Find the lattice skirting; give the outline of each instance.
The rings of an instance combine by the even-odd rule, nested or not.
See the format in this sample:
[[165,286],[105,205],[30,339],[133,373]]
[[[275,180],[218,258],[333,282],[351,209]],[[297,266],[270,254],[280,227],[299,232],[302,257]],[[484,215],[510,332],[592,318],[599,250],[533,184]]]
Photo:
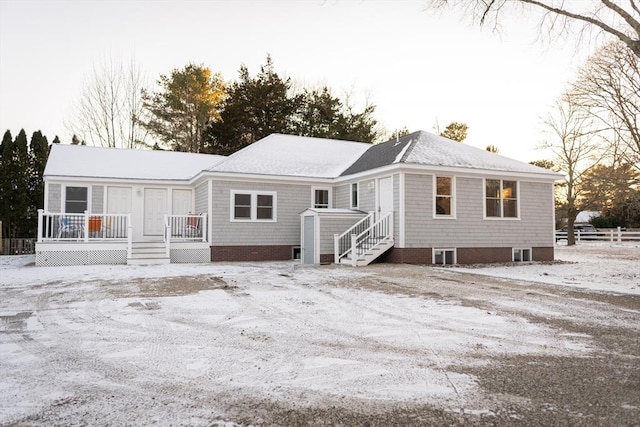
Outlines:
[[106,264],[110,265],[123,264],[127,264],[127,250],[62,250],[60,251],[36,251],[36,266],[61,266],[84,265],[91,265]]
[[210,262],[210,250],[208,246],[204,248],[176,249],[170,249],[170,259],[171,263],[205,263]]

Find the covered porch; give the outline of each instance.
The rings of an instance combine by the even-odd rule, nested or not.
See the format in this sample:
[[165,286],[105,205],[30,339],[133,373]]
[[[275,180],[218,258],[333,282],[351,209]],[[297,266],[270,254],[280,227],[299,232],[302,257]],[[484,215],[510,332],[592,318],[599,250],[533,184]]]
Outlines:
[[87,212],[81,213],[63,213],[38,210],[38,232],[36,246],[36,266],[58,266],[112,264],[145,264],[210,262],[210,244],[207,239],[208,227],[206,214],[164,215],[164,225],[162,234],[145,236],[139,230],[135,230],[131,214],[96,214]]

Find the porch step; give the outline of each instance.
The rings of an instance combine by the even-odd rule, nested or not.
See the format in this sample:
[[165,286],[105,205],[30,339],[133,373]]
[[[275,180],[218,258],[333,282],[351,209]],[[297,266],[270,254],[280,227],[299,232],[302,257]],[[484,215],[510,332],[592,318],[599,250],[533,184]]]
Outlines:
[[127,264],[130,265],[157,264],[170,264],[170,258],[166,256],[166,247],[164,242],[132,242],[132,249],[131,258],[127,258]]

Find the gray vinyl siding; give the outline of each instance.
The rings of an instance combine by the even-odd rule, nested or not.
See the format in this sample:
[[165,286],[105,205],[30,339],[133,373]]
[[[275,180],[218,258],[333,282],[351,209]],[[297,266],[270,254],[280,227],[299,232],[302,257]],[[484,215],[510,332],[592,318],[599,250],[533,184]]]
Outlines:
[[341,234],[361,220],[366,215],[362,215],[349,215],[348,217],[342,216],[319,216],[320,226],[320,254],[334,254],[334,234]]
[[[212,190],[213,204],[213,216],[212,225],[214,245],[300,245],[301,213],[311,205],[311,185],[257,183],[226,181],[214,181]],[[231,221],[231,190],[263,191],[276,192],[276,210],[277,222],[237,222]]]
[[58,213],[62,212],[61,208],[62,202],[62,184],[48,184],[48,210],[51,212]]
[[351,184],[346,184],[344,185],[340,185],[334,188],[334,200],[335,198],[334,207],[336,208],[347,209],[351,208],[350,198],[351,196],[350,192]]
[[365,180],[360,182],[359,193],[359,200],[360,204],[359,209],[365,212],[372,212],[376,210],[375,201],[375,180]]
[[208,182],[204,182],[195,188],[195,213],[203,213],[208,211],[208,197],[207,199]]
[[[456,177],[456,219],[433,218],[433,175],[425,175],[407,174],[405,178],[405,247],[527,247],[552,246],[553,213],[552,184],[523,181],[519,181],[520,189],[519,197],[520,211],[520,219],[484,219],[483,178]],[[505,175],[504,179],[514,179]]]
[[93,185],[91,188],[91,203],[90,212],[93,213],[100,214],[104,213],[104,201],[105,187],[101,185]]

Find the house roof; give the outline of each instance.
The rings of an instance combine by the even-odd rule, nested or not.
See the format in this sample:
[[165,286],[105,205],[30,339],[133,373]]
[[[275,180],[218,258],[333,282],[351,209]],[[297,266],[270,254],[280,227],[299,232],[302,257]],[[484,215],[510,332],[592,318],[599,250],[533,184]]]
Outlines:
[[379,167],[398,163],[459,168],[467,168],[503,172],[544,174],[558,177],[558,173],[523,162],[496,154],[423,131],[418,131],[408,135],[373,146],[354,163],[341,174],[344,176],[369,170]]
[[277,175],[322,178],[334,178],[338,176],[350,165],[363,155],[373,145],[364,143],[337,140],[278,134],[273,134],[256,142],[233,154],[224,161],[208,169],[209,171],[266,175]]
[[527,163],[508,158],[422,131],[418,131],[390,141],[375,145],[348,141],[277,134],[266,137],[227,157],[215,155],[166,151],[134,150],[53,144],[44,173],[44,177],[100,178],[146,180],[188,180],[203,171],[273,176],[285,176],[307,178],[333,178],[355,174],[394,164],[401,164],[473,169],[487,171],[536,174],[558,179],[559,174]]
[[133,150],[72,145],[52,144],[49,156],[44,172],[44,177],[53,177],[58,176],[82,178],[102,178],[154,180],[188,180],[200,172],[224,160],[224,156],[167,151],[153,150]]

